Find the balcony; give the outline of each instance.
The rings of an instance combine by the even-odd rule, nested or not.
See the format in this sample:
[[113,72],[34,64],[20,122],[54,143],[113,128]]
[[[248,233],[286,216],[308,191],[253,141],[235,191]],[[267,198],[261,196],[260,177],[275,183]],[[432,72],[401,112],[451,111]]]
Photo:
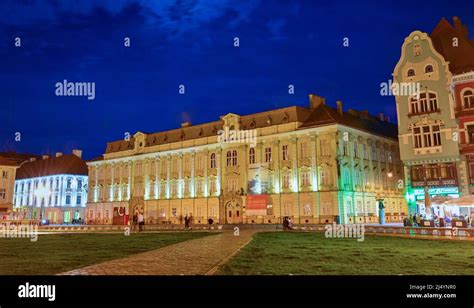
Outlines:
[[[444,179],[434,179],[426,180],[426,185],[429,187],[435,187],[454,186],[458,186],[458,183],[456,178],[448,178]],[[417,181],[412,181],[412,187],[424,187],[425,185],[425,181],[423,180],[415,180]]]
[[463,155],[464,154],[474,153],[474,143],[461,143],[460,146],[460,151]]
[[423,112],[419,111],[421,112],[411,113],[411,112],[406,115],[410,118],[414,116],[420,116],[433,113],[437,113],[439,114],[441,113],[441,109],[438,108],[434,110],[425,111]]
[[454,109],[456,118],[464,116],[474,116],[474,108],[467,108],[459,106],[456,106]]

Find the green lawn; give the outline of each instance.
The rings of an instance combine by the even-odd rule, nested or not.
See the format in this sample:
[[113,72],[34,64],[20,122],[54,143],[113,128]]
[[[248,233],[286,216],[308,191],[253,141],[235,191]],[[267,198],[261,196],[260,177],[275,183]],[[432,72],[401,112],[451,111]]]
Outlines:
[[373,275],[377,274],[386,275],[435,275],[474,275],[474,242],[440,241],[387,237],[366,236],[364,242],[359,242],[355,239],[326,239],[323,233],[269,232],[256,234],[251,242],[227,263],[220,268],[219,274],[224,275],[362,275]]
[[37,243],[25,238],[21,239],[0,238],[0,275],[46,275],[55,274],[89,265],[159,248],[181,242],[206,236],[213,233],[199,232],[176,232],[172,233],[153,233],[133,234],[125,237],[123,233],[117,234],[67,234],[39,235]]

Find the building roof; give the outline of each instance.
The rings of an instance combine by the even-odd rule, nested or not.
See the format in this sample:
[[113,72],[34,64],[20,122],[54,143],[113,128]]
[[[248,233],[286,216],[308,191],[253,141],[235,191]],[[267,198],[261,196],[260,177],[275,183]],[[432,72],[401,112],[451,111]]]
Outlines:
[[[309,109],[298,106],[292,106],[284,108],[242,116],[240,117],[241,125],[241,129],[254,129],[273,125],[277,125],[292,122],[304,122],[312,112]],[[222,120],[202,124],[189,126],[166,131],[147,134],[145,147],[189,140],[207,137],[216,136],[218,131],[223,129],[224,120]],[[107,143],[106,154],[133,149],[135,138],[132,137],[128,140],[121,140]]]
[[15,162],[6,158],[4,158],[0,156],[0,166],[17,166],[19,165]]
[[[350,109],[346,112],[342,112],[342,104],[340,114],[337,110],[325,104],[325,99],[318,96],[312,96],[316,98],[316,103],[310,102],[311,108],[306,108],[298,106],[294,106],[247,115],[240,116],[241,130],[253,129],[296,122],[299,129],[305,129],[317,126],[333,124],[341,124],[374,134],[396,140],[398,136],[397,126],[386,119],[380,119],[369,114],[368,111],[358,111]],[[222,118],[217,121],[160,132],[146,134],[145,147],[189,140],[207,137],[216,136],[219,130],[223,129],[224,122]],[[130,150],[134,149],[135,139],[136,138],[132,137],[128,140],[121,140],[107,143],[106,154]],[[89,161],[98,161],[103,159],[103,157],[99,157]]]
[[332,124],[340,124],[358,129],[373,134],[393,139],[398,139],[398,129],[396,124],[390,122],[385,118],[382,120],[369,114],[368,111],[358,111],[350,109],[346,112],[341,109],[341,113],[336,109],[325,104],[320,104],[312,113],[311,115],[300,128],[301,129]]
[[0,158],[3,158],[15,163],[15,164],[20,165],[25,162],[30,160],[30,158],[40,159],[42,156],[40,155],[24,153],[10,152],[0,152]]
[[[468,30],[466,26],[462,24],[459,18],[455,16],[453,19],[454,26],[449,23],[445,18],[442,18],[431,34],[432,41],[435,48],[449,63],[449,69],[454,74],[460,74],[471,71],[474,71],[474,40],[470,40],[468,34]],[[457,38],[457,45],[453,43],[455,42],[454,38]]]
[[24,163],[17,171],[16,175],[16,179],[22,179],[46,176],[59,174],[88,175],[88,169],[85,161],[73,154],[69,154],[56,157],[51,157],[44,159],[38,159],[34,161]]

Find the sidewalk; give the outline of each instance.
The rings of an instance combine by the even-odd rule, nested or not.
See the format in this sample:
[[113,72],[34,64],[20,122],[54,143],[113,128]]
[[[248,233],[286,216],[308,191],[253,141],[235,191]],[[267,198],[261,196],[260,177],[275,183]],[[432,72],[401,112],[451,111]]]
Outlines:
[[124,258],[97,264],[83,268],[66,272],[58,275],[211,275],[215,273],[219,266],[223,264],[241,248],[250,242],[255,231],[249,230],[241,230],[239,236],[234,236],[233,231],[226,231],[222,233],[180,243],[143,253],[137,254]]

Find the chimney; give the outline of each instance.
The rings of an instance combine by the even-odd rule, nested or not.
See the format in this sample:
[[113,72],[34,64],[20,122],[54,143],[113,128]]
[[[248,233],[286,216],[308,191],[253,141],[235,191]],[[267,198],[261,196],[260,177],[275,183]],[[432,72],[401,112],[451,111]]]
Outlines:
[[378,113],[378,119],[383,122],[384,120],[384,114],[382,113]]
[[390,117],[389,116],[385,116],[385,122],[390,123]]
[[49,157],[49,155],[43,155],[42,158],[44,160],[48,159]]
[[182,122],[181,124],[181,128],[183,128],[191,126],[191,122],[187,121],[188,122]]
[[83,157],[82,156],[82,150],[74,149],[72,150],[72,154],[78,157],[79,158]]
[[312,110],[316,109],[319,105],[324,104],[325,104],[325,98],[319,96],[315,94],[309,94],[310,108],[310,110]]
[[468,31],[466,27],[462,24],[460,18],[457,16],[455,16],[453,17],[454,29],[457,30],[459,34],[460,33],[462,37],[468,37]]
[[369,115],[370,115],[368,110],[364,110],[360,111],[361,118],[362,117],[365,119],[369,119]]
[[62,152],[56,152],[55,157],[60,157],[64,154]]
[[336,102],[337,106],[337,110],[340,115],[344,114],[343,113],[342,102],[343,101],[339,100]]

